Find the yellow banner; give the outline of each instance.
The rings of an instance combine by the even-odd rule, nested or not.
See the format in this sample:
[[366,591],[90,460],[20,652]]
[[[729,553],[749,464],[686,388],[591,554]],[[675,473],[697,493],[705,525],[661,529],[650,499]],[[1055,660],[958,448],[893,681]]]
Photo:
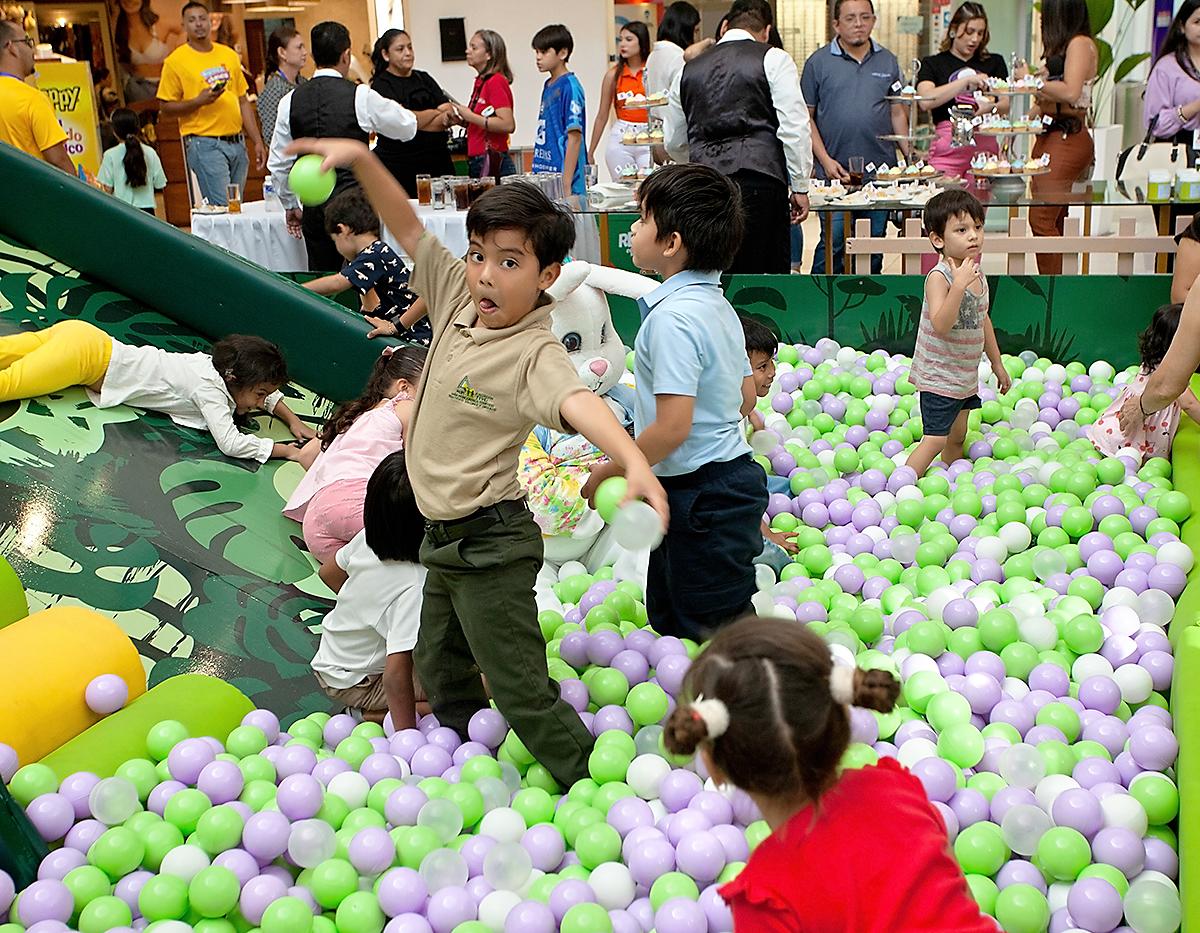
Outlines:
[[82,169],[91,182],[98,172],[102,158],[94,90],[90,72],[90,65],[86,62],[39,62],[36,67],[36,86],[50,98],[60,122],[68,136],[65,144],[69,155],[77,170]]

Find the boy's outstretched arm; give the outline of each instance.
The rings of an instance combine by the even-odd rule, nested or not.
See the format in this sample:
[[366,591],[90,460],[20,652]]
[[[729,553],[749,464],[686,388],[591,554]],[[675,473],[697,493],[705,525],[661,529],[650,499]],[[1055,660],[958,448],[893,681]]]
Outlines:
[[[665,529],[669,516],[666,493],[651,469],[643,452],[618,422],[605,402],[593,393],[581,387],[580,391],[573,392],[561,403],[560,412],[562,419],[606,454],[625,476],[628,484],[627,495],[629,499],[641,498],[653,507],[661,517]],[[590,500],[596,486],[602,477],[594,470],[583,494]]]
[[424,231],[423,225],[409,202],[409,195],[364,143],[345,139],[299,139],[286,149],[290,155],[316,154],[323,157],[322,169],[352,168],[371,204],[378,213],[382,222],[396,238],[403,249],[409,256],[413,255]]
[[351,284],[344,274],[338,272],[301,283],[304,288],[321,295],[335,295],[350,288]]

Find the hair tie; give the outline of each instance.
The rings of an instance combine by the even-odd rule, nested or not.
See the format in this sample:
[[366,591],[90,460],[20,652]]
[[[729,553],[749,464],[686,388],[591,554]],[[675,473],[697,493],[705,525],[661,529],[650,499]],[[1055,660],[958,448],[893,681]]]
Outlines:
[[853,705],[856,668],[834,663],[829,677],[830,691],[833,698],[839,704],[849,706]]
[[701,694],[691,705],[692,715],[702,720],[706,725],[707,737],[711,740],[715,740],[725,733],[729,727],[730,715],[727,707],[720,699],[705,699]]
[[390,358],[395,352],[397,348],[389,345],[384,347],[381,352],[382,357]]

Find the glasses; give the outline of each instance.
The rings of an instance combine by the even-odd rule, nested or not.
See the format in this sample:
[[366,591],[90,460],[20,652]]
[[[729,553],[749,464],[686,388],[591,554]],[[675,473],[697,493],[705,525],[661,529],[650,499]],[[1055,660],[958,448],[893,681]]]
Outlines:
[[23,43],[32,49],[36,48],[34,40],[26,35],[21,37],[8,40],[11,43]]

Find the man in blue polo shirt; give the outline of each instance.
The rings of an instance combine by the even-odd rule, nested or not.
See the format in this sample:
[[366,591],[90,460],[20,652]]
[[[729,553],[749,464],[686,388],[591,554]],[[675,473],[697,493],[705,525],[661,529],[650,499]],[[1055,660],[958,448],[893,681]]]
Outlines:
[[[835,0],[833,7],[834,41],[814,53],[805,64],[801,83],[803,95],[812,117],[812,148],[819,177],[848,181],[847,162],[851,156],[863,156],[865,165],[894,165],[897,160],[897,144],[879,139],[880,135],[909,133],[907,106],[886,99],[902,90],[903,78],[895,55],[870,39],[876,16],[871,0]],[[843,213],[833,214],[833,273],[843,272],[844,253]],[[886,211],[857,212],[854,216],[869,216],[873,237],[886,235]],[[813,273],[826,273],[825,227],[822,223],[822,238],[814,254]],[[878,274],[882,266],[882,256],[872,257],[872,272]],[[900,151],[908,156],[908,143],[899,143]]]

